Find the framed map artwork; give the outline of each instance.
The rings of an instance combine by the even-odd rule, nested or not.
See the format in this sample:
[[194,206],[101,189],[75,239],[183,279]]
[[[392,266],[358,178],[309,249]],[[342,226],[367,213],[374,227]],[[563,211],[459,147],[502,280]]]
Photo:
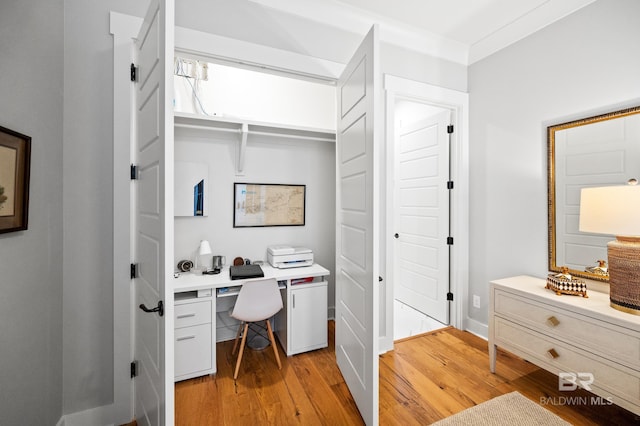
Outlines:
[[240,183],[234,183],[234,228],[245,227],[292,226],[305,226],[305,201],[306,185],[270,184]]
[[0,126],[0,233],[27,230],[30,165],[31,138],[27,136]]

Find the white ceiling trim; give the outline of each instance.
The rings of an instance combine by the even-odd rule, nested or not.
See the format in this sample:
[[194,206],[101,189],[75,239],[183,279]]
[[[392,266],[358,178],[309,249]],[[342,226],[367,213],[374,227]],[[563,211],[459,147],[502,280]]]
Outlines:
[[404,48],[466,65],[468,61],[468,47],[464,44],[372,13],[331,0],[325,0],[321,2],[310,0],[248,0],[255,3],[316,22],[339,28],[345,31],[365,35],[374,23],[378,23],[380,28],[380,41],[396,45]]
[[596,0],[551,0],[546,2],[486,37],[472,44],[469,51],[469,64],[476,62],[522,39],[563,18],[569,15],[595,1]]

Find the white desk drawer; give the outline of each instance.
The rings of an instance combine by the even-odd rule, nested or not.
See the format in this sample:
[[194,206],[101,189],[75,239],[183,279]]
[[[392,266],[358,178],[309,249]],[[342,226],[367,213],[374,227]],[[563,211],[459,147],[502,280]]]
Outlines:
[[175,343],[174,347],[175,355],[175,373],[176,378],[186,374],[207,370],[212,368],[212,336],[211,323],[185,328],[175,330]]
[[[547,365],[547,369],[554,372],[589,373],[593,374],[595,380],[592,386],[595,393],[599,393],[596,388],[628,401],[637,403],[640,398],[640,380],[639,373],[623,366],[612,363],[559,341],[496,317],[494,321],[496,343],[500,346],[512,351],[537,364],[541,363]],[[554,359],[548,352],[552,350],[556,352]],[[620,405],[614,398],[613,402]]]
[[212,319],[212,304],[211,300],[204,300],[202,301],[195,301],[191,303],[187,303],[176,305],[174,310],[175,318],[175,329],[202,324],[211,323]]
[[[530,299],[526,299],[504,291],[496,290],[495,299],[495,314],[501,316],[532,328],[537,331],[557,338],[562,341],[573,343],[588,350],[606,354],[612,359],[619,361],[634,369],[640,368],[640,335],[628,329],[563,310],[549,305],[538,304]],[[558,296],[562,297],[577,297],[575,296]]]

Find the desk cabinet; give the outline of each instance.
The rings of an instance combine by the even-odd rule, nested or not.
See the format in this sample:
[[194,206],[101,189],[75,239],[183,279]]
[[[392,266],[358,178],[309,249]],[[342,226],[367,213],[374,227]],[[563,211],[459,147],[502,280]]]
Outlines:
[[327,281],[316,282],[292,285],[284,302],[285,306],[282,313],[276,317],[276,333],[285,352],[288,356],[316,349],[327,347],[328,343],[327,330]]
[[545,280],[523,276],[491,282],[490,295],[489,338],[490,370],[495,373],[496,361],[496,348],[501,347],[553,373],[592,374],[594,381],[588,385],[593,393],[635,413],[640,415],[640,317],[617,311],[610,307],[608,295],[591,291],[588,298],[567,295],[559,296],[544,288]]
[[[174,349],[175,363],[175,381],[216,373],[216,342],[234,339],[237,329],[237,321],[229,316],[242,282],[232,281],[229,276],[227,268],[218,275],[204,275],[192,273],[179,274],[173,284],[175,299],[175,333]],[[283,308],[276,316],[274,330],[287,356],[328,346],[327,317],[328,283],[326,279],[330,271],[317,264],[311,266],[288,269],[277,269],[263,264],[264,277],[278,280],[283,298]]]
[[183,380],[216,372],[215,355],[215,344],[214,331],[215,325],[213,321],[214,303],[213,292],[209,291],[207,297],[197,297],[197,292],[191,292],[182,294],[175,300],[174,319],[175,330],[174,335],[175,381]]

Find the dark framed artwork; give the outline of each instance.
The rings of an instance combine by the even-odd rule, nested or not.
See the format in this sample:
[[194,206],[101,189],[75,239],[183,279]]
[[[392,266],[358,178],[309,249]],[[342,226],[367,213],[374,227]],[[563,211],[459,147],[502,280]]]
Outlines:
[[234,183],[234,228],[245,227],[292,226],[305,226],[305,211],[306,185],[300,185],[242,183]]
[[27,229],[28,217],[29,186],[30,168],[31,141],[30,137],[0,126],[0,233],[14,232]]

